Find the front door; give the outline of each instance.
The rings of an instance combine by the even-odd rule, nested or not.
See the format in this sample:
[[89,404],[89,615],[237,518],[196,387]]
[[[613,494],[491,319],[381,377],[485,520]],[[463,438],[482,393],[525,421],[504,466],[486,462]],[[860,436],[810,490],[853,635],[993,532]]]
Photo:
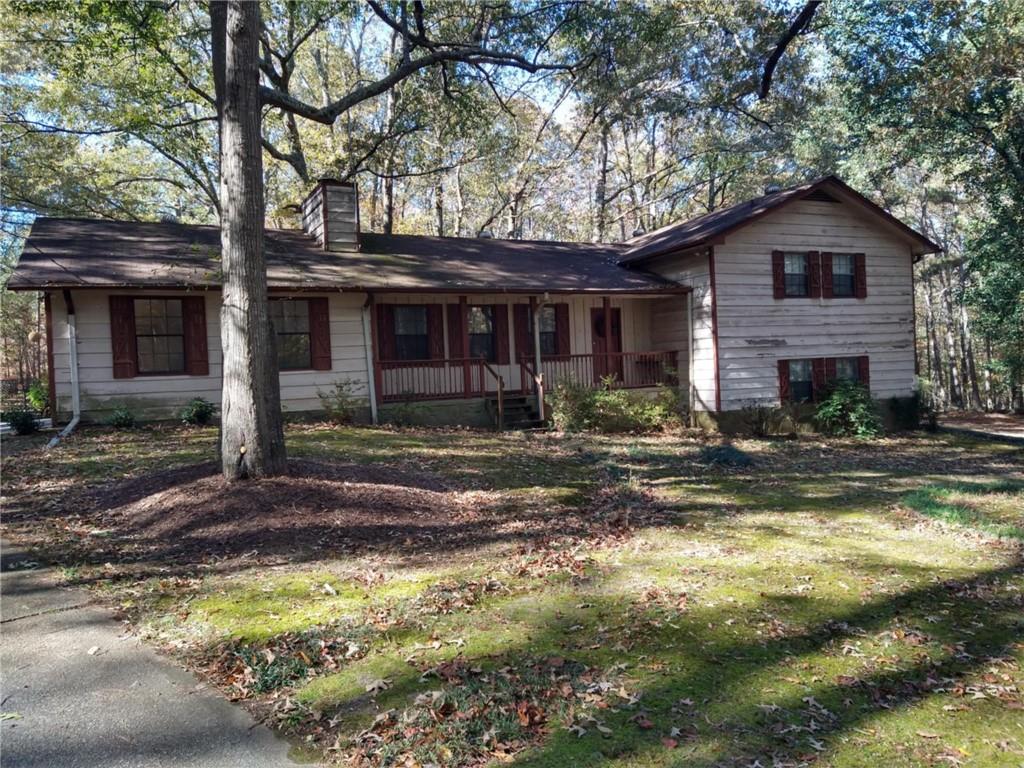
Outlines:
[[595,384],[606,376],[613,375],[621,382],[623,381],[622,342],[621,308],[611,308],[611,338],[606,340],[604,308],[591,308],[592,330],[592,351],[595,356],[593,368]]

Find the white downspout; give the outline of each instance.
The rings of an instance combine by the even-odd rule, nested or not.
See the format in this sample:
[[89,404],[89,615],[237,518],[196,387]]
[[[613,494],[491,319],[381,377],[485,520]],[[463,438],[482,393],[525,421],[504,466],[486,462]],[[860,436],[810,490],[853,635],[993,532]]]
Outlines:
[[688,402],[691,426],[696,426],[696,420],[695,411],[696,403],[696,394],[694,379],[694,323],[693,300],[693,291],[691,290],[687,295],[688,335]]
[[60,433],[51,439],[45,448],[49,449],[55,447],[59,442],[73,431],[80,421],[80,402],[79,379],[77,352],[77,324],[73,304],[69,301],[67,292],[65,292],[65,302],[67,309],[67,316],[71,388],[72,406],[72,418]]
[[378,416],[373,357],[373,349],[370,312],[372,307],[368,304],[364,304],[361,315],[362,321],[365,354],[368,378],[368,388],[371,417],[371,421],[374,425],[378,424]]

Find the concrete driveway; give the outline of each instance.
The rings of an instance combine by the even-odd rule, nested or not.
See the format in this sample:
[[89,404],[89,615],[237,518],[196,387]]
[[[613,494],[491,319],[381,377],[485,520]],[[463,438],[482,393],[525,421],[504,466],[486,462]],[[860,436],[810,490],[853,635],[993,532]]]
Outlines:
[[246,713],[133,638],[107,611],[92,604],[85,590],[60,588],[51,570],[34,565],[27,554],[4,546],[0,565],[0,766],[7,768],[279,768],[298,765],[288,758],[289,745],[258,724]]

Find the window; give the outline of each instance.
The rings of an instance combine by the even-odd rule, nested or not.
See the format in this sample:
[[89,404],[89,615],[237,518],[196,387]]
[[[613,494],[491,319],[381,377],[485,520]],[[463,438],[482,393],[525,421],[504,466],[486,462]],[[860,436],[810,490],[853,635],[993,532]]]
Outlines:
[[[552,356],[558,354],[556,310],[554,306],[549,305],[540,308],[540,326],[539,330],[541,355]],[[528,331],[533,338],[533,312],[529,313]]]
[[309,301],[302,299],[274,299],[269,302],[270,317],[276,336],[278,364],[279,370],[312,369],[310,321]]
[[427,308],[423,306],[397,306],[393,307],[394,317],[395,354],[396,360],[425,360],[429,358],[429,342]]
[[809,290],[807,268],[807,255],[802,253],[786,253],[784,257],[784,280],[786,297],[805,297],[809,295]]
[[141,374],[173,374],[185,372],[185,347],[182,299],[133,299],[137,357],[137,372]]
[[859,361],[857,357],[835,358],[836,378],[855,382],[859,381]]
[[469,356],[474,359],[483,358],[489,362],[496,362],[496,351],[493,310],[492,306],[470,306],[468,310]]
[[813,398],[813,384],[812,361],[808,359],[802,360],[789,360],[789,378],[790,398],[791,402],[810,402]]
[[852,254],[832,254],[832,297],[853,297],[855,292],[855,275],[854,258]]

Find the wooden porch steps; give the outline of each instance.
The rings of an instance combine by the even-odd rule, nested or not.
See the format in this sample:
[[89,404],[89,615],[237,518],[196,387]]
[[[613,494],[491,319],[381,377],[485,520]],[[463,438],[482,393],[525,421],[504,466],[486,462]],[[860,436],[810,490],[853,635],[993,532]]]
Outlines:
[[[505,395],[503,404],[504,412],[503,423],[500,427],[507,430],[522,430],[544,428],[544,423],[540,418],[537,410],[535,397],[531,395]],[[497,421],[498,409],[496,396],[488,396],[486,400],[487,408],[496,426],[498,426]]]

